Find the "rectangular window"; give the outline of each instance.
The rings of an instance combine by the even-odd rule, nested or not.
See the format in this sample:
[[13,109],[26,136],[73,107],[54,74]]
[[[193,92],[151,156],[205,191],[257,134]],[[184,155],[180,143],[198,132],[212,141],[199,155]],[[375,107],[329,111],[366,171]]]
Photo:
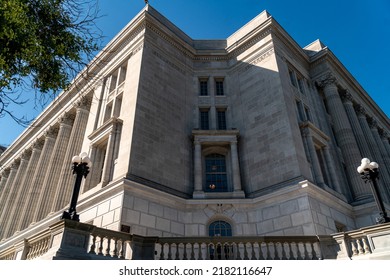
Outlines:
[[299,77],[298,78],[298,87],[300,92],[304,94],[305,93],[304,80],[303,78]]
[[207,109],[201,109],[200,112],[200,129],[203,130],[209,130],[209,110]]
[[290,69],[289,70],[290,81],[293,86],[297,87],[296,77],[294,71]]
[[208,94],[208,80],[206,79],[200,79],[199,82],[200,96],[207,96]]
[[216,95],[219,96],[223,96],[224,94],[224,85],[223,87],[224,82],[223,79],[216,79],[215,81],[216,91]]
[[226,130],[227,127],[226,122],[226,111],[223,109],[218,109],[217,112],[217,126],[218,130]]

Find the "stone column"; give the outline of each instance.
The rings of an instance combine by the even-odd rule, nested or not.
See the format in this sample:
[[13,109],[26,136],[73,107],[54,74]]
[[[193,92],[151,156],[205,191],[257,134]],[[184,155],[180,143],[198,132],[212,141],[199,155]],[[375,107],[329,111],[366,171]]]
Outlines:
[[[10,169],[6,169],[1,173],[0,188],[0,202],[1,200],[1,196],[2,198],[3,191],[7,182],[8,177],[9,175]],[[1,210],[1,205],[0,208]]]
[[11,236],[17,229],[18,223],[22,215],[21,210],[26,201],[27,194],[29,190],[31,180],[36,166],[38,161],[41,150],[36,148],[31,150],[26,151],[22,156],[22,160],[27,160],[27,165],[25,171],[21,176],[21,180],[19,184],[19,190],[18,190],[14,201],[14,205],[12,209],[7,218],[7,222],[5,228],[5,236]]
[[55,212],[66,206],[70,201],[71,196],[73,191],[74,181],[74,177],[72,174],[72,160],[73,156],[80,154],[82,146],[84,140],[85,130],[88,120],[89,113],[88,109],[90,105],[89,100],[85,98],[81,98],[81,100],[76,103],[76,113],[71,132],[64,157],[63,156],[61,171],[54,197],[53,203],[51,207],[51,212]]
[[[369,146],[372,157],[370,160],[378,162],[379,165],[384,165],[380,152],[378,149],[377,144],[373,136],[373,134],[369,125],[367,119],[364,108],[361,106],[357,106],[356,111],[358,115],[359,122],[366,139],[368,146]],[[388,184],[389,179],[381,175],[380,179],[381,178],[378,182],[379,188],[384,197],[385,201],[390,201],[390,198],[386,189],[386,185]],[[368,188],[369,190],[369,186],[365,186]]]
[[194,192],[202,192],[202,163],[201,148],[201,144],[199,141],[195,140],[194,143]]
[[241,178],[240,174],[239,163],[237,147],[237,141],[232,141],[230,143],[232,167],[233,182],[234,192],[240,191],[242,190],[241,183]]
[[23,216],[20,220],[20,228],[27,228],[28,225],[33,222],[37,222],[37,217],[41,211],[42,204],[44,203],[43,198],[45,194],[47,186],[43,185],[47,173],[51,172],[48,164],[52,155],[56,140],[56,137],[58,133],[58,128],[49,128],[45,133],[45,137],[39,160],[32,178],[31,186],[30,191],[28,195],[27,202],[24,209],[21,211]]
[[1,237],[5,238],[10,236],[7,230],[9,228],[8,223],[15,222],[10,215],[14,209],[16,203],[16,199],[18,194],[21,190],[21,186],[20,184],[22,181],[27,169],[29,159],[31,155],[30,151],[25,151],[22,155],[20,159],[20,163],[16,173],[15,178],[10,189],[8,197],[5,203],[4,210],[0,219],[0,221],[8,221],[2,224]]
[[382,130],[380,133],[381,139],[384,146],[387,152],[387,156],[390,160],[390,149],[389,136],[387,132],[386,134],[386,132]]
[[363,131],[361,127],[355,110],[353,104],[352,100],[353,101],[352,97],[350,93],[347,92],[342,95],[342,99],[347,115],[352,127],[352,129],[356,138],[357,143],[361,153],[362,158],[371,158],[372,156],[365,138]]
[[[38,203],[41,209],[36,218],[36,222],[47,216],[50,212],[56,200],[54,200],[57,188],[63,188],[58,185],[62,167],[66,153],[69,142],[70,136],[72,129],[72,125],[74,117],[68,113],[66,113],[59,119],[60,125],[54,148],[50,158],[49,162],[47,162],[48,166],[48,171],[44,180],[43,185],[42,195]],[[72,163],[69,163],[70,168]]]
[[308,127],[304,127],[303,129],[302,127],[302,135],[304,138],[304,140],[307,144],[309,154],[310,162],[312,167],[314,179],[317,185],[321,186],[322,188],[324,185],[324,180],[323,176],[319,162],[316,151],[314,143],[311,135],[310,130]]
[[353,198],[356,202],[362,199],[366,196],[366,190],[367,186],[365,186],[363,181],[360,177],[356,170],[361,161],[361,155],[359,151],[357,143],[350,124],[338,91],[335,77],[330,76],[320,82],[324,92],[326,104],[333,121],[335,134],[337,141],[342,153],[350,183],[353,191]]
[[32,145],[32,150],[31,157],[29,161],[26,173],[21,183],[21,187],[22,191],[17,198],[16,206],[13,213],[11,213],[10,218],[14,217],[15,222],[13,226],[9,228],[10,233],[21,230],[21,225],[23,218],[25,215],[24,211],[26,210],[26,207],[30,199],[30,194],[32,191],[32,186],[33,188],[32,182],[34,179],[34,175],[37,167],[39,163],[39,159],[41,155],[41,151],[43,146],[43,141],[39,140]]

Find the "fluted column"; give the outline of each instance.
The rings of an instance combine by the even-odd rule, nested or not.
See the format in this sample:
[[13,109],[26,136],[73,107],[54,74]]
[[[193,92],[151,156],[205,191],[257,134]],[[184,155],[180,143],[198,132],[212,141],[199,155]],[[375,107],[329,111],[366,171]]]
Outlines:
[[17,192],[13,204],[13,206],[7,218],[5,229],[5,236],[11,236],[15,231],[17,224],[20,219],[22,214],[20,211],[23,207],[26,202],[25,198],[26,198],[29,186],[29,182],[31,179],[39,158],[40,150],[32,149],[25,152],[22,156],[22,162],[23,160],[27,161],[27,165],[24,173],[21,174],[20,182],[19,183]]
[[198,141],[194,141],[194,187],[194,191],[197,192],[201,192],[202,190],[202,169],[201,150],[201,143]]
[[232,141],[231,143],[230,141],[231,157],[232,165],[233,181],[234,192],[240,191],[242,190],[241,183],[241,179],[240,172],[238,155],[237,146],[237,141]]
[[7,182],[10,170],[9,169],[5,169],[1,174],[0,187],[0,200],[1,202],[1,197],[4,189]]
[[382,130],[380,134],[382,142],[387,152],[387,156],[390,160],[390,149],[389,136],[387,132],[386,134],[386,132]]
[[[378,162],[378,164],[383,165],[384,165],[381,155],[374,137],[368,122],[364,108],[361,106],[357,106],[356,111],[358,115],[359,122],[366,139],[368,146],[369,146],[372,157],[370,160]],[[389,179],[381,174],[381,178],[378,181],[379,188],[384,197],[385,201],[389,201],[390,198],[387,189],[386,191],[386,186],[388,183]]]
[[371,152],[370,151],[366,140],[362,129],[359,122],[356,112],[353,105],[352,98],[351,94],[347,92],[342,95],[342,100],[349,120],[357,142],[359,148],[361,153],[362,158],[372,158]]
[[84,141],[85,130],[88,120],[89,112],[88,110],[90,103],[87,99],[83,98],[78,102],[76,104],[76,113],[71,132],[65,155],[62,162],[62,166],[57,188],[56,189],[53,203],[51,207],[51,212],[55,212],[59,210],[68,204],[70,200],[73,190],[74,179],[72,175],[72,168],[71,170],[72,163],[71,161],[73,156],[80,154],[83,141]]
[[[49,169],[46,175],[43,185],[44,190],[43,194],[40,198],[39,204],[41,208],[37,216],[37,221],[47,216],[51,210],[54,202],[54,198],[57,188],[62,188],[58,184],[63,163],[69,141],[72,128],[72,125],[74,118],[71,114],[66,113],[59,119],[60,125],[54,148],[50,159],[47,164]],[[71,166],[71,163],[68,164]]]
[[[1,194],[0,203],[0,221],[4,221],[4,213],[6,212],[8,204],[9,197],[11,193],[13,183],[16,177],[17,171],[19,167],[20,161],[21,160],[15,160],[11,165],[7,181]],[[1,222],[0,224],[0,240],[1,240],[3,236],[4,226]]]
[[307,145],[310,161],[312,167],[314,179],[317,185],[322,186],[324,186],[324,179],[319,162],[316,151],[314,143],[311,135],[310,130],[308,127],[304,127],[303,129],[302,127],[302,135]]
[[56,137],[58,133],[58,128],[50,128],[45,132],[45,136],[43,145],[38,162],[33,175],[32,178],[30,190],[28,194],[27,202],[21,212],[23,216],[20,218],[19,227],[23,229],[28,227],[30,223],[37,222],[37,217],[40,213],[44,195],[48,186],[43,184],[47,173],[51,172],[48,164],[52,155],[56,140]]
[[386,155],[387,151],[383,144],[378,131],[378,128],[376,120],[372,119],[371,119],[369,123],[373,137],[375,141],[379,154],[379,158],[377,159],[371,159],[379,164],[380,168],[380,176],[385,183],[385,188],[387,192],[388,197],[390,200],[390,164],[387,159]]
[[13,211],[8,219],[9,221],[14,220],[14,223],[9,223],[6,228],[6,231],[11,234],[22,229],[20,226],[25,213],[23,213],[29,200],[29,194],[31,193],[32,183],[34,176],[35,170],[38,165],[42,147],[44,142],[39,140],[32,145],[32,149],[31,156],[29,160],[26,172],[21,183],[20,184],[21,190],[18,194],[15,205]]
[[31,155],[30,151],[25,151],[22,155],[20,159],[20,163],[17,171],[15,175],[15,178],[10,189],[8,197],[4,207],[4,210],[1,217],[0,216],[0,221],[7,221],[2,225],[1,236],[2,238],[6,238],[10,236],[8,232],[7,233],[7,228],[8,222],[15,222],[13,219],[10,221],[8,220],[11,218],[10,214],[11,214],[15,206],[16,199],[18,194],[21,190],[21,186],[20,184],[22,181],[27,169],[29,159]]
[[324,92],[326,104],[333,121],[335,134],[337,141],[342,153],[344,160],[348,177],[353,191],[353,197],[355,201],[361,200],[366,197],[366,189],[367,187],[361,179],[356,171],[356,166],[358,166],[361,161],[361,155],[359,151],[357,143],[350,124],[338,91],[335,78],[329,76],[328,78],[320,82]]

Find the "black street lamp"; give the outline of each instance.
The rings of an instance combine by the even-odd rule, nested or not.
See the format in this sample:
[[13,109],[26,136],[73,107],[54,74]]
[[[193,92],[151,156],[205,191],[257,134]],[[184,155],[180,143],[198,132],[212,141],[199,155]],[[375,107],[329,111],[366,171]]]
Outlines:
[[73,168],[73,174],[76,174],[76,178],[73,190],[70,206],[68,211],[64,211],[60,219],[71,219],[69,220],[79,221],[79,216],[76,211],[76,207],[81,184],[83,176],[85,179],[89,172],[89,168],[92,166],[91,161],[86,152],[84,152],[79,155],[72,158]]
[[378,163],[374,162],[369,162],[371,161],[367,158],[363,158],[361,161],[361,165],[357,168],[358,173],[360,173],[362,179],[367,183],[368,181],[372,183],[373,184],[370,184],[373,195],[381,216],[376,219],[377,224],[379,224],[383,223],[390,222],[390,218],[387,215],[386,210],[383,203],[383,200],[379,191],[377,181],[379,174],[379,169],[378,171],[379,166]]

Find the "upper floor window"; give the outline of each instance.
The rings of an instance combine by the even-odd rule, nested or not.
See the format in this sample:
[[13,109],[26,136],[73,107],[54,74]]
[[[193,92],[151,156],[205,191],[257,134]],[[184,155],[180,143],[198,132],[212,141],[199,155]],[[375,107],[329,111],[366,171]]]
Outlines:
[[127,65],[125,64],[122,65],[122,66],[117,69],[110,75],[110,79],[109,81],[110,83],[109,88],[109,92],[113,91],[114,90],[125,81],[127,69]]
[[207,96],[208,94],[208,79],[206,78],[203,78],[199,79],[199,84],[200,96]]
[[216,80],[215,78],[216,94],[218,96],[223,96],[224,94],[224,80],[221,78],[217,78]]
[[289,73],[290,81],[293,86],[297,87],[297,84],[295,72],[293,70],[289,69]]
[[224,192],[228,191],[227,183],[226,160],[224,155],[218,154],[210,154],[205,157],[205,190],[207,191]]
[[220,130],[226,130],[227,127],[226,122],[226,110],[224,109],[217,109],[217,129]]
[[200,109],[200,127],[201,130],[209,130],[209,109]]

